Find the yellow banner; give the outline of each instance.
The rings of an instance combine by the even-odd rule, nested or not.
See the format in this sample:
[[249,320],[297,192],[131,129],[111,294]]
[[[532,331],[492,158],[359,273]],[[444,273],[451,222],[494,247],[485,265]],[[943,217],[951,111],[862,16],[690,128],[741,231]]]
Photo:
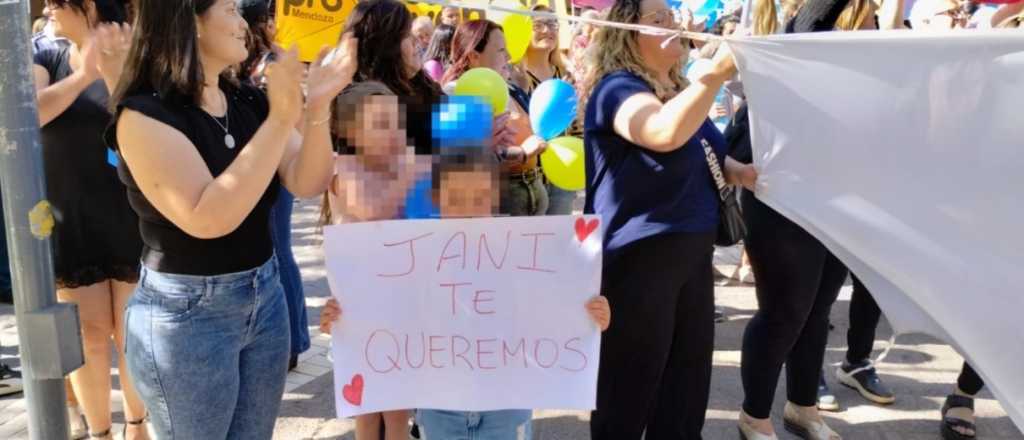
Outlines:
[[323,46],[333,47],[337,45],[345,21],[354,8],[356,0],[278,0],[276,13],[277,43],[286,49],[294,45],[298,47],[300,59],[306,62],[313,62]]
[[[276,8],[277,44],[286,49],[295,44],[298,48],[301,61],[312,62],[324,45],[332,47],[338,43],[345,21],[354,8],[356,0],[278,0]],[[427,16],[438,22],[443,6],[411,1],[406,3],[408,9],[416,16]],[[546,0],[518,0],[526,9],[538,5],[548,5],[555,4],[554,10],[560,14],[568,14],[568,1]],[[486,18],[486,14],[483,10],[462,9],[461,13],[463,21]],[[560,41],[563,48],[567,47],[570,30],[567,22],[563,22],[560,31]],[[478,0],[483,6],[487,0]]]

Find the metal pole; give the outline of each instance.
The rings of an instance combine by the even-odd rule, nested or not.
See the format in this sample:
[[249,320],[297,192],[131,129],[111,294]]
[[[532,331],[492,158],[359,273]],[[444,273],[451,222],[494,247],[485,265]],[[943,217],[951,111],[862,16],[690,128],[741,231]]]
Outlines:
[[0,0],[0,55],[0,178],[18,329],[29,435],[32,440],[68,439],[68,432],[64,375],[82,364],[82,355],[76,308],[56,303],[49,237],[55,223],[45,196],[41,148],[39,140],[36,95],[30,68],[31,52],[29,36],[28,0]]

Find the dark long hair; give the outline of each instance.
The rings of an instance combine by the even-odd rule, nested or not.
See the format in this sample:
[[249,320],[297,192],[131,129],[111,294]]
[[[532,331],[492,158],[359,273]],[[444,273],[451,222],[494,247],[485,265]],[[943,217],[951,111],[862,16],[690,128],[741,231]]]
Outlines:
[[358,41],[358,66],[354,81],[379,81],[389,87],[396,95],[414,97],[423,100],[431,100],[441,95],[440,88],[422,70],[409,79],[401,51],[401,42],[410,34],[413,17],[404,4],[394,0],[369,0],[358,2],[346,23],[343,34],[351,32]]
[[[118,23],[123,23],[127,21],[127,0],[93,0],[96,10],[99,23],[109,22]],[[50,0],[51,4],[58,8],[70,7],[78,11],[84,15],[86,14],[85,5],[87,0]],[[91,26],[96,23],[90,23]]]
[[455,27],[448,25],[442,24],[437,26],[426,51],[424,61],[433,59],[439,62],[447,68],[451,62],[451,47],[453,38],[455,31]]
[[472,20],[461,24],[455,32],[452,43],[451,58],[452,65],[447,70],[441,82],[443,84],[456,80],[469,69],[470,54],[474,52],[479,53],[485,49],[489,41],[490,36],[494,30],[503,30],[500,26],[488,20]]
[[143,90],[153,90],[161,99],[177,101],[187,104],[200,105],[205,80],[198,53],[196,16],[204,14],[217,0],[139,0],[132,43],[121,78],[110,102],[113,108],[125,97]]

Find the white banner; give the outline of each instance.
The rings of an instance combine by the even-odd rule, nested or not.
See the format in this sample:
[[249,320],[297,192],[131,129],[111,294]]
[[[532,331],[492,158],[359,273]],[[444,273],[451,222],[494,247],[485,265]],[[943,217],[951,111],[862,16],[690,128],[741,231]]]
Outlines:
[[1024,427],[1024,344],[1021,323],[1024,310],[1024,235],[1020,231],[1024,210],[1021,193],[1024,184],[1024,32],[1013,30],[930,35],[913,32],[819,33],[730,41],[738,60],[750,108],[755,163],[760,170],[757,197],[819,238],[865,283],[898,332],[926,332],[949,342],[968,358],[1019,427]]
[[325,228],[326,263],[331,291],[341,304],[343,315],[332,331],[337,415],[343,417],[386,410],[417,408],[477,411],[505,409],[591,409],[595,407],[600,332],[585,310],[585,302],[600,292],[602,234],[598,217],[559,216],[442,220],[410,220],[345,224]]

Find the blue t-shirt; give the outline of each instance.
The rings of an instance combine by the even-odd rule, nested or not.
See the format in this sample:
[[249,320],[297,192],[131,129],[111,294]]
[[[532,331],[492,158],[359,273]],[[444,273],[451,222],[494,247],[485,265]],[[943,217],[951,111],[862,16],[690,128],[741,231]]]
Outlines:
[[606,75],[593,90],[585,111],[585,162],[587,179],[585,212],[602,215],[604,225],[604,262],[608,265],[622,248],[634,242],[654,235],[678,232],[697,233],[715,232],[719,221],[719,195],[708,166],[701,140],[705,139],[711,145],[723,167],[727,147],[722,135],[710,120],[706,120],[683,147],[667,153],[655,152],[629,142],[614,132],[614,116],[625,99],[639,93],[653,93],[652,88],[640,77],[628,71],[622,70]]

